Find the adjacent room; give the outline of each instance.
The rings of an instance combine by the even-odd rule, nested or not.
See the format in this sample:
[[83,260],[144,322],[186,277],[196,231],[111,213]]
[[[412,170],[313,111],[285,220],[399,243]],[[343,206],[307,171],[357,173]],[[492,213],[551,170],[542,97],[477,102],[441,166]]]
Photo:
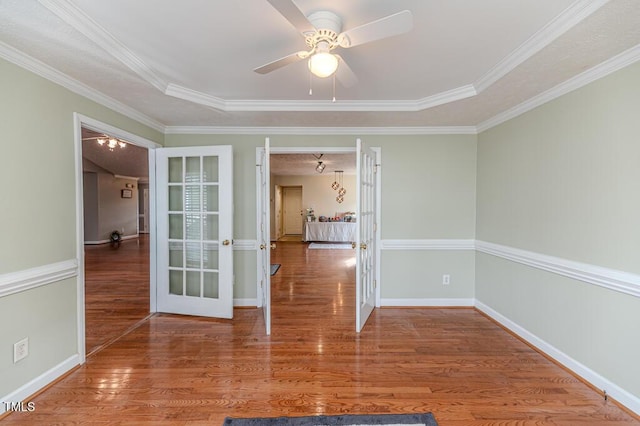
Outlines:
[[524,424],[631,425],[640,424],[640,218],[640,147],[636,122],[640,105],[640,2],[633,0],[342,1],[254,0],[249,7],[243,2],[31,0],[0,3],[0,114],[3,132],[0,292],[0,425],[53,424],[241,425],[245,424],[411,424],[447,426]]

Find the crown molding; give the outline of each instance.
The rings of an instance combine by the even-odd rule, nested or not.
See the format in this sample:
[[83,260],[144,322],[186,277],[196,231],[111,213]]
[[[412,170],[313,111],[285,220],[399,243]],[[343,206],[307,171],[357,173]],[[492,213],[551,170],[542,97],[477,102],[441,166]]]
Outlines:
[[165,125],[134,109],[78,81],[42,62],[0,41],[0,57],[14,64],[73,92],[117,112],[151,128],[160,132],[164,132]]
[[482,132],[505,122],[568,93],[607,76],[632,64],[640,60],[640,44],[633,47],[612,58],[534,97],[481,123],[477,127],[478,133]]
[[166,126],[164,132],[166,134],[182,134],[235,135],[457,135],[462,134],[473,135],[477,134],[477,130],[475,126],[395,127],[253,127],[231,126]]
[[164,94],[170,96],[223,111],[232,112],[266,111],[277,112],[322,112],[326,111],[355,112],[416,112],[475,96],[483,91],[554,40],[608,2],[610,0],[578,0],[552,21],[534,35],[475,83],[416,100],[379,101],[372,100],[358,101],[275,101],[253,100],[227,100],[188,88],[164,81],[151,68],[95,21],[68,0],[39,0],[40,3],[99,46],[150,84]]
[[248,112],[252,111],[273,112],[371,112],[379,111],[414,112],[478,95],[476,90],[471,84],[417,100],[403,101],[377,101],[371,100],[359,101],[339,100],[335,102],[329,100],[319,101],[291,101],[237,100],[231,101],[227,100],[171,83],[169,83],[164,91],[166,95],[174,97],[227,112]]
[[166,91],[167,83],[162,79],[148,66],[132,52],[89,16],[68,0],[39,0],[40,5],[41,4],[59,17],[65,22],[84,35],[90,40],[95,43],[154,87],[162,92]]
[[523,44],[501,61],[482,77],[474,83],[476,90],[480,93],[499,80],[518,66],[541,50],[563,34],[609,2],[609,0],[580,0],[575,2],[559,15],[528,39]]

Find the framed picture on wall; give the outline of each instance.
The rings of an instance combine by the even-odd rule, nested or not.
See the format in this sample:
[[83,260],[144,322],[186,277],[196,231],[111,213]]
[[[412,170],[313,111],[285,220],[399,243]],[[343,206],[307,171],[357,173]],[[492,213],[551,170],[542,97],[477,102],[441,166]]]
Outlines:
[[132,190],[130,189],[122,189],[121,192],[121,198],[132,198]]

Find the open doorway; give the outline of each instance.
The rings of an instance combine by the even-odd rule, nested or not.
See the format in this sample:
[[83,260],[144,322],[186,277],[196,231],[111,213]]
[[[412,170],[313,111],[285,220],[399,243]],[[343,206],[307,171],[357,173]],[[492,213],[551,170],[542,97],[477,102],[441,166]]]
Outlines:
[[100,350],[149,315],[150,309],[150,247],[148,235],[149,229],[149,149],[137,146],[128,141],[103,132],[96,131],[82,127],[82,152],[84,247],[85,351],[86,355]]
[[[355,227],[355,223],[344,222],[355,220],[356,198],[356,152],[335,153],[291,153],[270,155],[270,199],[272,204],[271,239],[277,243],[271,251],[271,261],[276,267],[276,272],[271,278],[271,299],[272,329],[277,333],[278,321],[284,318],[297,318],[304,315],[317,315],[319,311],[323,311],[323,321],[347,329],[353,329],[355,314],[355,251],[352,246],[355,237],[333,241],[326,240],[312,241],[305,237],[305,230],[312,224],[318,224],[320,220],[337,225],[345,224]],[[319,160],[325,165],[320,174],[317,167]],[[343,195],[341,201],[337,201],[341,187]],[[339,189],[333,184],[340,180]],[[341,171],[341,177],[334,172]],[[323,245],[319,250],[315,245]]]

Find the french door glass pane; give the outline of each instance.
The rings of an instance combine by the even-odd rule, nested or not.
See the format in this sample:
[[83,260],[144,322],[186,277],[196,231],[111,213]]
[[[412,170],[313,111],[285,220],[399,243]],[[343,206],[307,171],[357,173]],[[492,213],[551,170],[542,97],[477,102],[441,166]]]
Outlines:
[[169,211],[179,211],[183,210],[183,190],[182,186],[169,186]]
[[218,259],[218,243],[204,243],[203,260],[203,268],[211,270],[217,270],[219,266]]
[[183,295],[183,270],[169,270],[169,293],[175,295]]
[[169,214],[169,239],[183,239],[183,214]]
[[208,298],[219,298],[219,289],[218,272],[209,272],[205,271],[203,274],[203,297]]
[[186,214],[186,240],[201,240],[201,215],[197,214]]
[[219,216],[210,214],[205,216],[204,227],[204,240],[218,240],[219,234],[219,226],[218,219],[219,221]]
[[218,172],[219,168],[218,163],[218,156],[204,156],[203,159],[203,182],[219,182]]
[[186,157],[186,165],[185,182],[190,183],[201,182],[200,173],[200,157]]
[[200,284],[200,275],[201,275],[199,271],[186,271],[186,295],[194,297],[201,297]]
[[186,243],[186,249],[185,253],[186,261],[186,268],[201,268],[201,248],[200,243]]
[[181,241],[177,243],[173,242],[169,244],[169,267],[183,267],[183,255],[184,253]]
[[168,159],[168,179],[169,183],[180,183],[183,181],[182,164],[182,157],[173,157]]
[[218,212],[219,208],[218,199],[219,192],[218,189],[219,189],[217,185],[208,185],[204,187],[205,194],[204,195],[203,210],[209,212]]
[[198,185],[186,185],[185,188],[184,207],[185,211],[192,211],[199,212],[201,209],[201,187]]

